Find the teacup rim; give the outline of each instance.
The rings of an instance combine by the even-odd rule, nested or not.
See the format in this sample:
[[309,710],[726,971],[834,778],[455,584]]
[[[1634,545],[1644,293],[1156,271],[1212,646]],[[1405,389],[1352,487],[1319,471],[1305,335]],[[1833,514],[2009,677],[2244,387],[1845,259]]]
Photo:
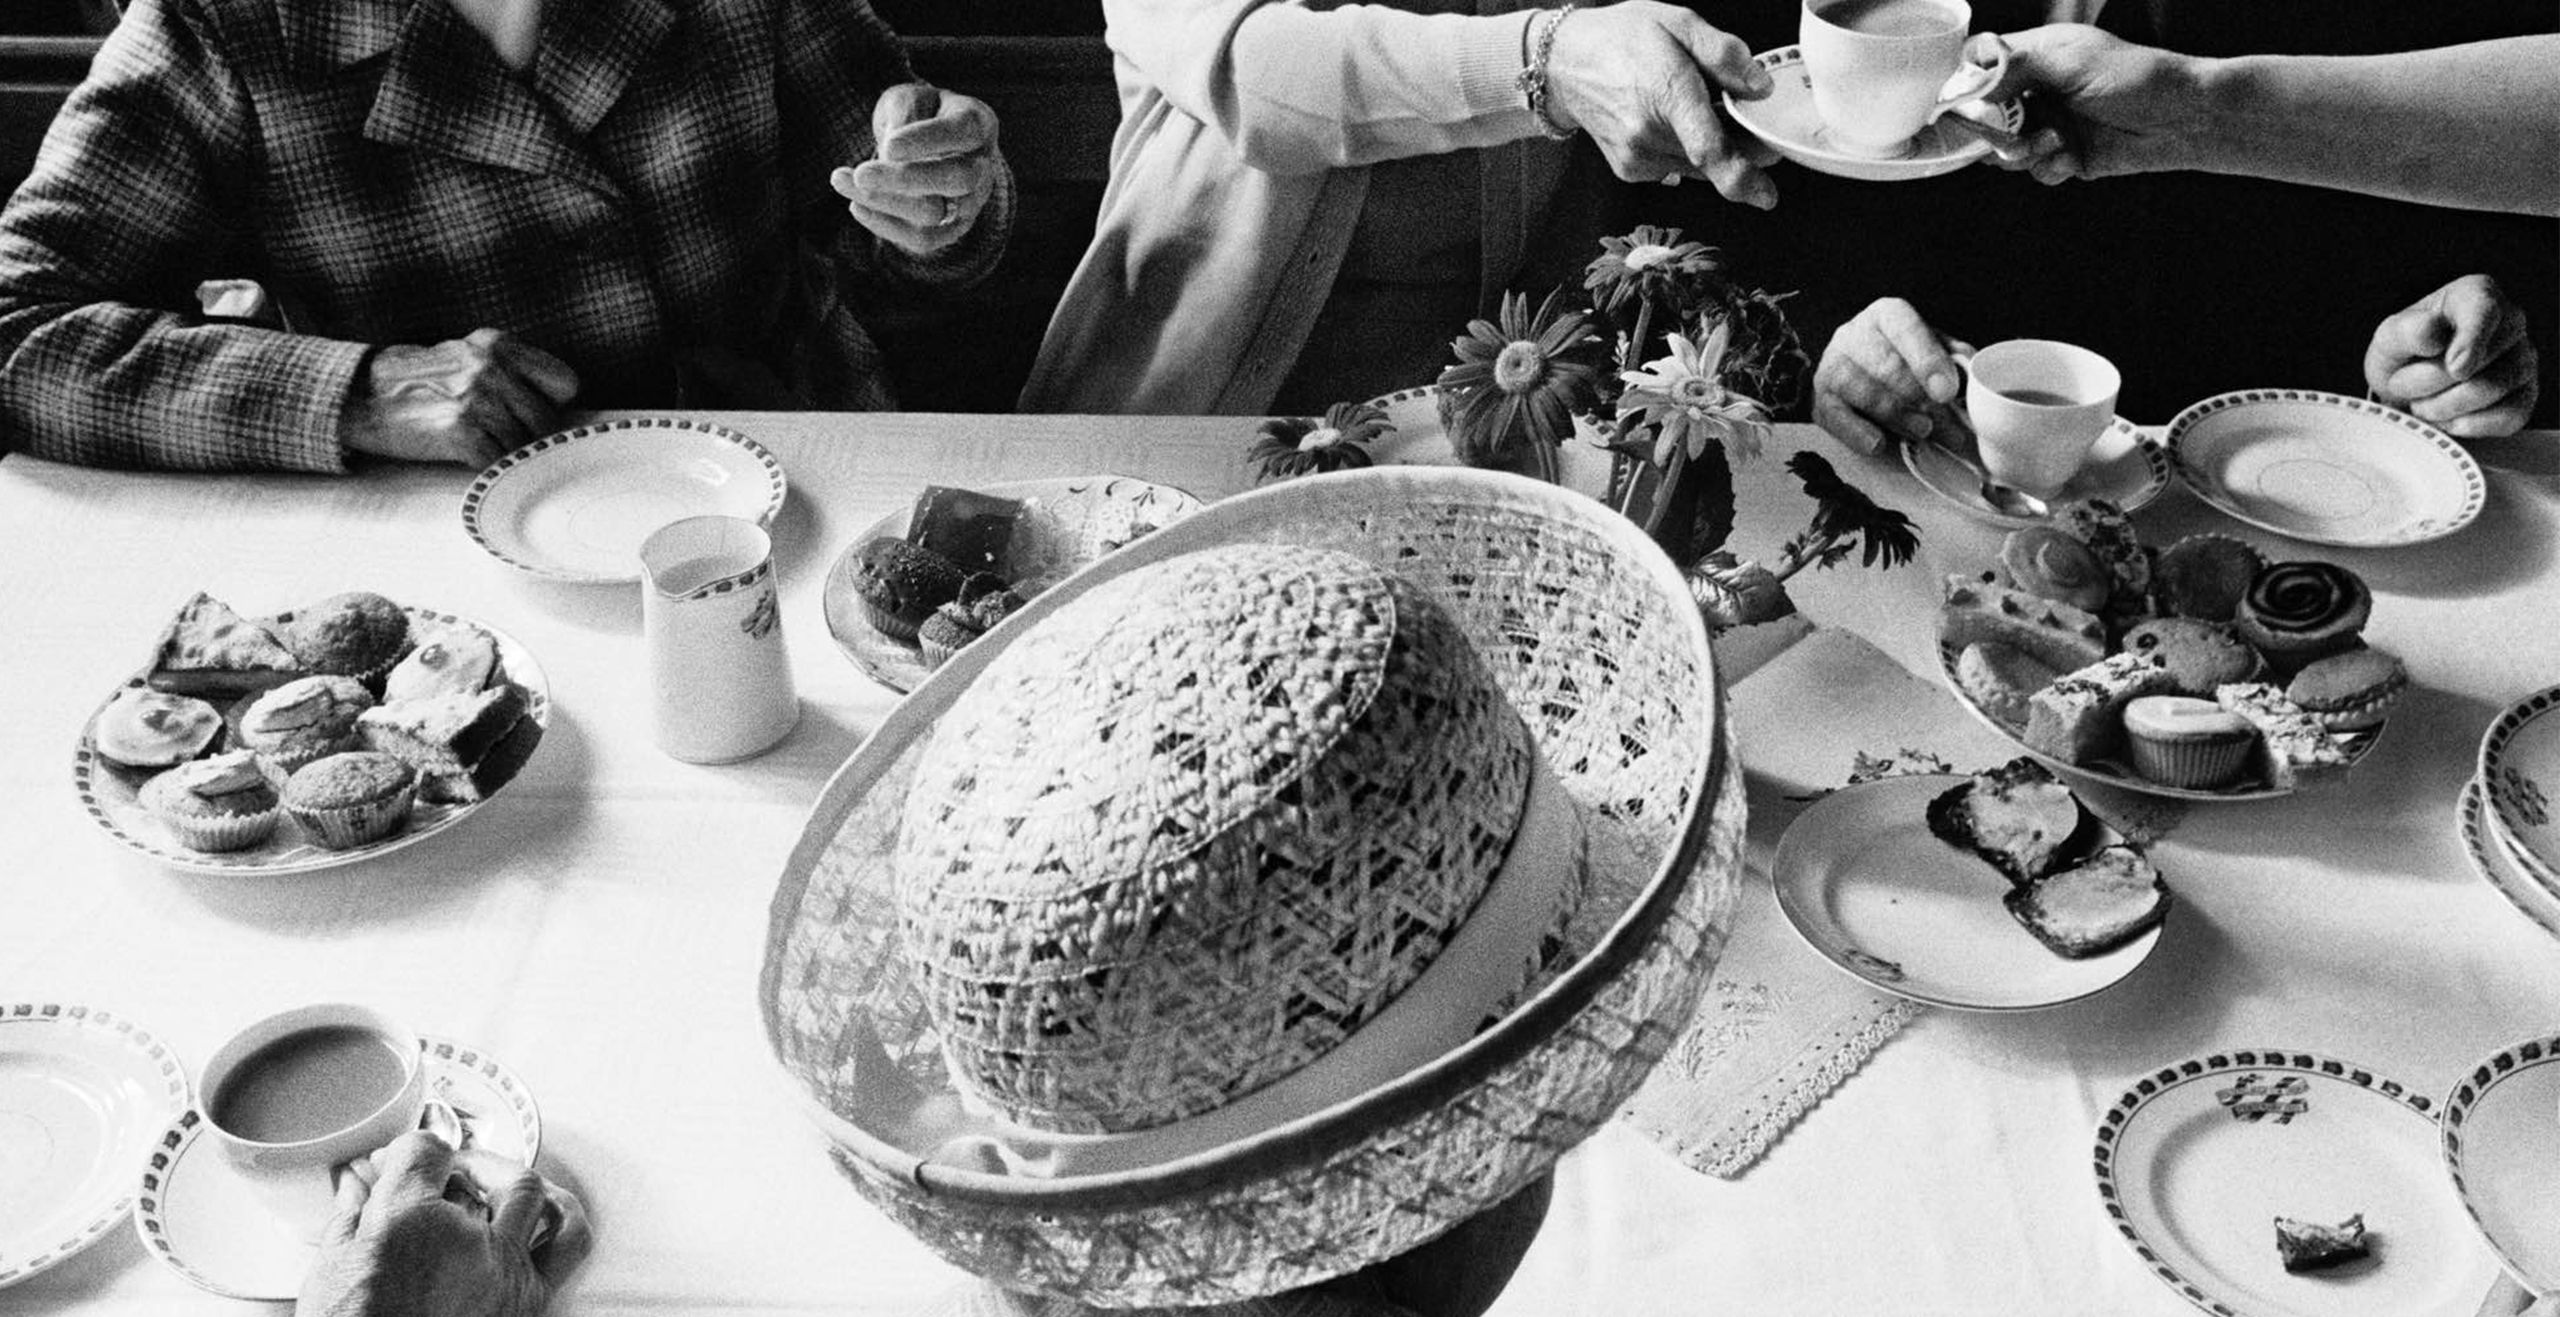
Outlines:
[[[379,1119],[406,1099],[424,1066],[425,1039],[380,1010],[357,1003],[322,1001],[271,1013],[233,1031],[208,1057],[196,1082],[197,1106],[207,1133],[226,1145],[262,1152],[290,1152],[321,1147]],[[390,1043],[403,1068],[401,1085],[361,1116],[327,1132],[306,1139],[283,1141],[255,1140],[224,1126],[214,1115],[217,1091],[243,1062],[274,1043],[307,1029],[353,1025]]]

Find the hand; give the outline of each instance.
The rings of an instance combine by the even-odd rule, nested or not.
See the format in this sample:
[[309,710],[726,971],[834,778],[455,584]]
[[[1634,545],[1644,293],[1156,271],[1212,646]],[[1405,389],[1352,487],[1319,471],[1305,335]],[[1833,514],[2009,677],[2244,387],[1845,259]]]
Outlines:
[[1887,446],[1890,437],[1923,439],[1944,426],[1960,424],[1951,409],[1962,388],[1962,375],[1953,357],[1974,350],[1960,341],[1942,339],[1905,300],[1889,298],[1876,300],[1833,334],[1815,371],[1812,416],[1817,424],[1857,452],[1875,453]]
[[2538,358],[2526,331],[2525,315],[2489,276],[2476,274],[2458,278],[2380,323],[2366,351],[2363,366],[2366,380],[2376,397],[2458,437],[2509,435],[2525,425],[2538,398]]
[[582,1259],[591,1242],[582,1205],[575,1196],[515,1163],[478,1151],[457,1152],[431,1133],[413,1132],[341,1173],[335,1214],[323,1230],[319,1253],[297,1299],[296,1317],[534,1317],[542,1311],[559,1279]]
[[1740,40],[1713,27],[1686,9],[1652,0],[1626,0],[1622,3],[1573,11],[1557,28],[1548,66],[1550,112],[1560,125],[1588,132],[1620,178],[1633,182],[1665,181],[1690,175],[1706,177],[1726,198],[1766,209],[1776,204],[1776,187],[1759,167],[1775,159],[1774,152],[1721,118],[1714,99],[1720,89],[1748,101],[1768,96],[1774,84]]
[[558,410],[574,397],[580,384],[573,370],[557,358],[499,329],[481,328],[463,338],[430,346],[390,345],[374,350],[340,421],[340,440],[348,450],[408,461],[455,462],[478,468],[557,428]]
[[888,88],[875,103],[872,120],[876,157],[853,167],[839,167],[830,175],[830,187],[848,201],[852,217],[875,235],[914,256],[931,256],[966,238],[992,194],[1001,164],[997,146],[998,123],[991,107],[974,98],[916,82]]
[[2042,183],[2196,167],[2195,145],[2185,135],[2197,122],[2194,60],[2130,43],[2090,26],[2059,23],[2006,36],[2012,55],[1994,97],[2029,93],[2030,125],[2023,151],[1999,153],[2001,167],[2029,172]]

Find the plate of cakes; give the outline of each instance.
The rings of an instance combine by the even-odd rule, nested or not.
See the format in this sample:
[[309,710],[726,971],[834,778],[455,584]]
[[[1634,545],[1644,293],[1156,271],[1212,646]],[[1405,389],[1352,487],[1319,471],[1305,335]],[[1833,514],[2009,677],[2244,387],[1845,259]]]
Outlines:
[[415,843],[460,822],[512,779],[536,750],[549,720],[548,682],[533,655],[509,636],[471,620],[355,590],[254,618],[203,592],[187,600],[163,626],[148,662],[113,690],[86,722],[74,760],[74,786],[84,810],[117,842],[174,868],[207,873],[301,873],[351,863]]
[[2373,599],[2366,582],[2341,565],[2318,561],[2273,561],[2256,546],[2230,536],[2200,533],[2157,548],[2141,543],[2120,508],[2100,499],[2065,504],[2047,524],[2013,529],[1989,569],[1948,577],[1937,624],[1943,676],[1969,710],[2039,760],[2062,771],[2148,794],[2191,800],[2243,800],[2279,797],[2337,779],[2369,752],[2410,680],[2400,659],[2362,640]]
[[869,677],[902,694],[915,688],[931,671],[1037,594],[1114,549],[1201,508],[1201,500],[1178,488],[1125,476],[1099,475],[1007,482],[972,490],[928,485],[909,508],[868,526],[833,563],[821,592],[826,625],[839,648]]

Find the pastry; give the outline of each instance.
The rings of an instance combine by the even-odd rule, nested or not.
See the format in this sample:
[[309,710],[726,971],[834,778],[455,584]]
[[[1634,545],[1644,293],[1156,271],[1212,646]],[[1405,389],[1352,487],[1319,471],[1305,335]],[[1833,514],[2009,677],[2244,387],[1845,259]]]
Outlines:
[[2404,694],[2409,681],[2402,661],[2380,650],[2362,646],[2306,664],[2287,686],[2286,696],[2330,731],[2357,731],[2379,726],[2394,703]]
[[2315,785],[2342,774],[2350,760],[2324,727],[2274,686],[2264,683],[2244,683],[2221,687],[2215,694],[2217,704],[2249,720],[2258,730],[2258,764],[2270,784],[2280,790]]
[[2067,674],[2030,697],[2028,719],[2021,737],[2030,749],[2070,764],[2087,765],[2118,751],[2123,741],[2122,712],[2126,704],[2143,695],[2165,693],[2175,681],[2160,658],[2153,654],[2119,653]]
[[2286,1272],[2297,1273],[2321,1270],[2369,1256],[2370,1247],[2362,1213],[2357,1213],[2334,1225],[2279,1216],[2273,1218],[2279,1260]]
[[939,607],[918,629],[917,639],[920,656],[928,667],[936,667],[1021,606],[1022,600],[991,574],[981,573],[965,582],[960,597]]
[[2012,586],[2031,594],[2093,612],[2106,608],[2115,588],[2115,576],[2107,564],[2077,537],[2049,526],[2029,526],[2008,533],[1998,559]]
[[[419,798],[440,804],[477,802],[504,782],[480,771],[495,749],[528,717],[529,705],[523,690],[509,683],[468,694],[443,694],[388,703],[364,711],[356,723],[364,747],[400,758],[419,774]],[[503,770],[511,776],[514,764]]]
[[281,818],[279,794],[248,751],[234,751],[186,763],[154,776],[140,791],[137,801],[166,827],[183,847],[211,853],[236,851],[260,844],[272,836]]
[[360,750],[327,755],[296,770],[287,781],[281,797],[285,810],[322,848],[341,850],[367,844],[396,832],[405,822],[413,806],[417,782],[415,771],[396,756]]
[[2026,652],[2000,643],[1979,643],[1966,646],[1957,657],[1956,670],[1957,685],[1984,711],[1997,720],[2015,726],[2026,722],[2031,695],[2061,675],[2061,671]]
[[137,686],[121,688],[96,718],[89,737],[97,755],[114,767],[137,770],[160,770],[199,756],[211,747],[224,726],[220,711],[202,700]]
[[157,690],[226,701],[271,688],[304,674],[306,670],[272,633],[246,619],[222,601],[200,592],[179,609],[162,636],[148,683]]
[[2083,544],[2109,569],[2114,585],[2107,605],[2095,610],[2110,619],[2127,620],[2146,614],[2151,582],[2150,551],[2140,543],[2125,512],[2111,501],[2090,498],[2067,504],[2053,513],[2054,524]]
[[2162,922],[2170,897],[2155,867],[2133,846],[2118,844],[2103,846],[2078,863],[2063,867],[2004,895],[2006,907],[2025,928],[2059,956],[2076,959],[2100,955],[2126,944]]
[[2122,651],[2160,656],[2171,675],[2176,694],[2208,699],[2220,685],[2255,680],[2265,665],[2259,653],[2244,642],[2227,626],[2186,617],[2168,617],[2138,623],[2124,634]]
[[2302,561],[2273,564],[2254,578],[2233,619],[2240,637],[2261,651],[2276,674],[2287,678],[2312,661],[2353,647],[2370,614],[2371,598],[2368,586],[2353,572],[2329,562]]
[[2232,784],[2246,771],[2259,735],[2251,722],[2211,700],[2179,695],[2152,695],[2130,701],[2122,716],[2131,761],[2137,774],[2152,782],[2185,789],[2214,789]]
[[415,647],[391,669],[384,683],[384,703],[441,695],[470,695],[503,681],[495,640],[487,631],[464,622],[442,624],[418,637]]
[[2106,654],[2104,625],[2090,612],[1974,576],[1949,576],[1938,623],[1941,644],[1960,649],[1978,643],[1998,643],[2014,648],[2064,673],[2098,662]]
[[1024,505],[1016,500],[948,487],[928,486],[919,496],[910,517],[908,540],[969,572],[1004,573],[1009,542]]
[[2261,552],[2244,541],[2218,534],[2204,533],[2186,536],[2159,551],[2152,566],[2152,588],[2155,607],[2160,614],[2216,622],[2230,622],[2253,580],[2269,564]]
[[277,615],[276,631],[283,644],[306,669],[316,673],[353,676],[368,680],[379,678],[408,650],[409,621],[405,610],[387,598],[369,592],[350,592],[331,596],[311,605]]
[[255,698],[239,716],[239,743],[288,774],[321,757],[358,747],[356,728],[359,716],[374,704],[370,692],[354,677],[327,675],[297,679]]
[[956,600],[968,574],[943,557],[904,540],[882,537],[865,543],[857,559],[853,586],[866,620],[879,632],[896,640],[915,641],[919,625],[944,603]]
[[2026,885],[2041,876],[2083,827],[2086,815],[2075,795],[2041,764],[2023,756],[1999,768],[1971,776],[1931,800],[1925,814],[1927,826],[1940,840],[1978,855],[2008,876],[2013,884]]

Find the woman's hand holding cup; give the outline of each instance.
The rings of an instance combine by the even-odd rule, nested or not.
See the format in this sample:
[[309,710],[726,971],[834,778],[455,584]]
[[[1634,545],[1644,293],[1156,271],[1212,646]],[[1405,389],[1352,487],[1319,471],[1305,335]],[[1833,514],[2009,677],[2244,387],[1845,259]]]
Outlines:
[[1669,181],[1685,176],[1707,177],[1726,198],[1766,209],[1776,203],[1776,188],[1759,166],[1774,160],[1775,154],[1722,118],[1715,105],[1719,90],[1745,101],[1768,96],[1774,83],[1738,38],[1717,29],[1689,10],[1655,0],[1626,0],[1622,3],[1572,11],[1556,28],[1548,65],[1551,115],[1561,126],[1587,132],[1620,178],[1633,182]]

